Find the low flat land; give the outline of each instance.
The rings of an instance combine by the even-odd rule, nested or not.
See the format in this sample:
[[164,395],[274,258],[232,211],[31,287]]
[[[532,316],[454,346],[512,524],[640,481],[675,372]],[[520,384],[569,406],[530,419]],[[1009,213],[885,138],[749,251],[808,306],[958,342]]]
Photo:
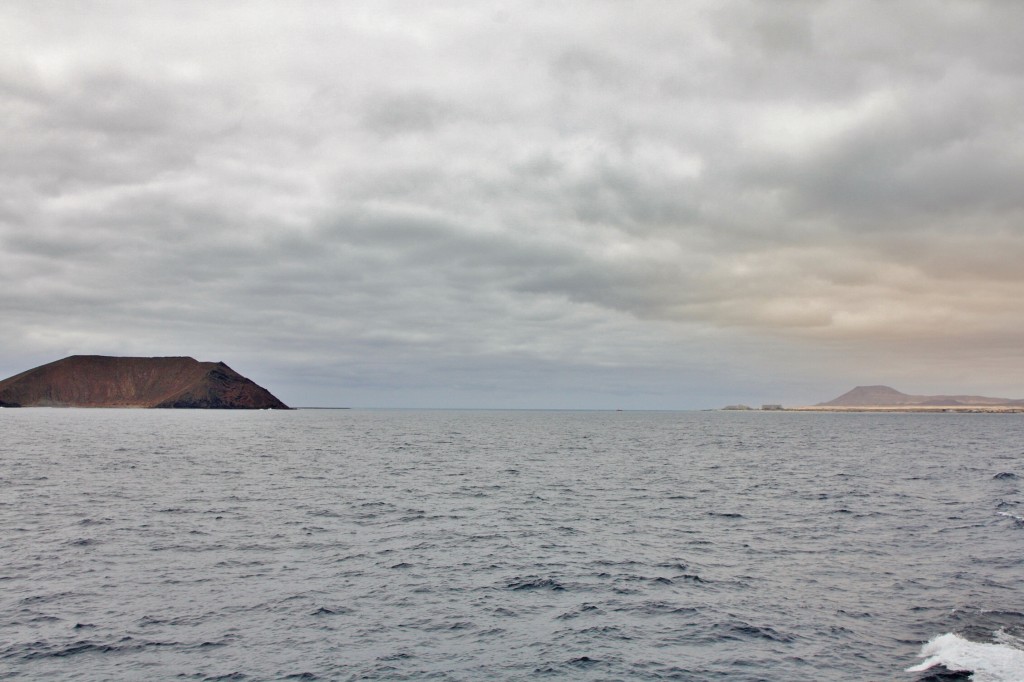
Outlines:
[[945,406],[908,405],[904,406],[809,406],[785,408],[785,411],[826,412],[860,412],[947,413],[951,412],[962,413],[1024,413],[1024,406],[1010,405],[979,405],[975,406],[967,405]]

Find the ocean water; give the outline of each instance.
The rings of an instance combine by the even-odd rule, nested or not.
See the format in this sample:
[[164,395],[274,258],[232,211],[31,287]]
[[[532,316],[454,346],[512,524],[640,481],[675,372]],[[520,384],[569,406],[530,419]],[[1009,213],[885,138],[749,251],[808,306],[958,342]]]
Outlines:
[[566,412],[307,410],[278,412],[0,409],[0,679],[163,680],[520,680],[951,680],[1024,681],[1024,420],[1021,415]]

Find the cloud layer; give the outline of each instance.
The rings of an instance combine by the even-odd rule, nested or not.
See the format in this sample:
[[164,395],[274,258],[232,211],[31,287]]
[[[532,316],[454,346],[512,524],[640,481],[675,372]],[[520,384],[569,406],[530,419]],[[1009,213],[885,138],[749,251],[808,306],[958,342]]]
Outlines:
[[695,407],[742,399],[824,400],[851,380],[895,383],[906,390],[1010,391],[1023,384],[1024,197],[1024,54],[1018,46],[1024,8],[1006,2],[792,2],[781,3],[444,3],[248,4],[218,3],[7,3],[0,11],[0,283],[3,292],[0,364],[8,374],[70,353],[181,354],[226,361],[301,404]]

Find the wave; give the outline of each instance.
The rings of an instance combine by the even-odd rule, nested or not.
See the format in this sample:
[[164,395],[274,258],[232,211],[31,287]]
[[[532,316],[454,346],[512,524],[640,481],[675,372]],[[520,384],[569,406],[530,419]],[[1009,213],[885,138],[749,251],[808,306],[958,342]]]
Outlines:
[[544,578],[534,575],[523,577],[517,577],[507,583],[506,587],[512,590],[526,590],[545,589],[553,591],[564,591],[566,588],[557,580],[550,578]]
[[997,512],[997,515],[1009,518],[1015,521],[1016,524],[1020,525],[1024,525],[1024,516],[1019,515],[1007,512]]
[[908,668],[906,672],[922,672],[941,665],[950,671],[973,673],[971,679],[977,682],[1019,682],[1024,679],[1024,651],[1012,645],[1021,642],[1004,634],[1000,639],[1004,642],[998,644],[973,642],[953,633],[947,633],[936,637],[923,645],[919,655],[927,660],[919,664]]

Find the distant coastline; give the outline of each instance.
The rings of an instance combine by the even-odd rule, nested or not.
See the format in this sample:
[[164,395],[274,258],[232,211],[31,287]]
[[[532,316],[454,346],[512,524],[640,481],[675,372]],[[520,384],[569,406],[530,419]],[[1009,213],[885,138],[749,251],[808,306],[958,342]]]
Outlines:
[[[778,405],[763,405],[761,411],[818,412],[889,412],[914,413],[1024,413],[1024,400],[970,395],[916,395],[906,394],[887,386],[874,385],[870,386],[859,386],[833,400],[809,406],[785,407]],[[749,410],[754,409],[743,405],[729,405],[723,410]]]
[[930,406],[919,405],[915,406],[815,406],[784,407],[782,411],[797,412],[830,412],[834,413],[869,412],[916,413],[1024,413],[1024,406],[1004,405],[990,405]]

